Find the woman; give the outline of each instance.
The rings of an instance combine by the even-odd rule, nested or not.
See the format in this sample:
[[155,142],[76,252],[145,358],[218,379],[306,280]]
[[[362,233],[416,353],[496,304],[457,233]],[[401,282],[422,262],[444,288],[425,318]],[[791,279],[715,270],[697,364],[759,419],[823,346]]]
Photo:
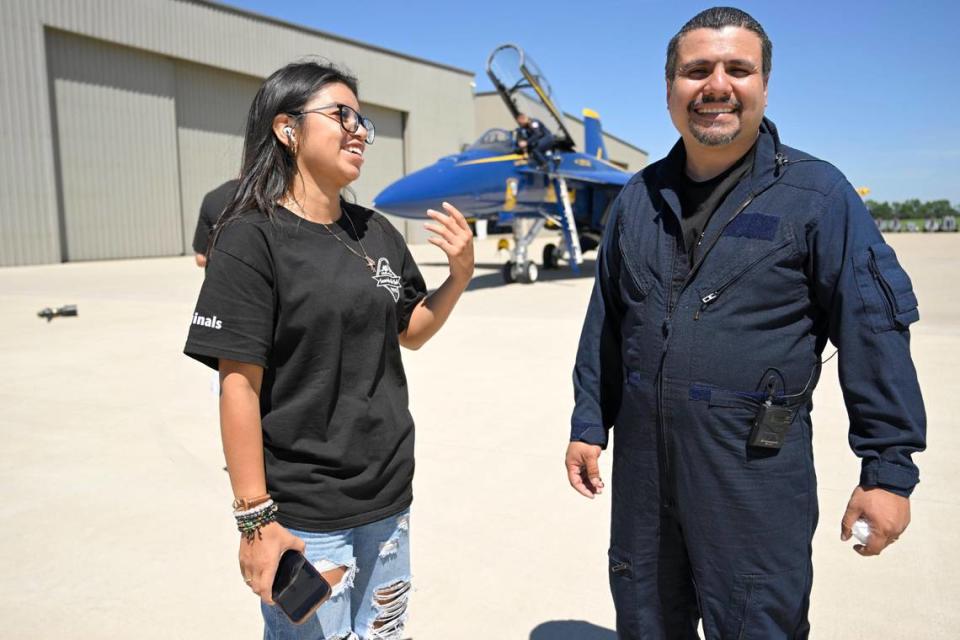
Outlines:
[[[360,176],[366,150],[374,140],[374,123],[360,115],[355,79],[334,67],[306,61],[289,65],[272,74],[259,90],[249,111],[240,184],[218,227],[184,353],[219,369],[222,388],[220,406],[222,439],[234,495],[234,510],[241,533],[239,557],[242,578],[261,599],[266,638],[400,638],[410,588],[409,533],[414,434],[399,346],[418,349],[442,327],[473,274],[472,233],[460,212],[444,202],[445,213],[430,211],[430,241],[447,253],[451,275],[428,297],[424,281],[401,235],[381,215],[342,200],[341,191]],[[334,587],[332,595],[306,623],[295,627],[271,601],[271,587],[280,556],[287,549],[301,550]]]

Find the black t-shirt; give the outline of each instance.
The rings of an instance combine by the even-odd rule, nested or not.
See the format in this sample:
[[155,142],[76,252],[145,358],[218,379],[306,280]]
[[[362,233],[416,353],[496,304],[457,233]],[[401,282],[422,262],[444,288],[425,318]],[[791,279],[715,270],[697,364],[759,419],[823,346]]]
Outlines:
[[414,467],[414,429],[397,335],[405,330],[414,308],[426,294],[425,282],[401,235],[382,215],[343,202],[344,215],[328,228],[362,256],[363,252],[347,217],[354,222],[364,249],[376,263],[376,273],[320,224],[312,223],[280,207],[272,221],[260,212],[247,212],[225,224],[212,250],[184,353],[216,369],[219,357],[263,366],[264,370],[260,401],[267,489],[279,506],[278,520],[285,526],[312,531],[328,531],[367,524],[401,511],[411,504]]
[[703,182],[694,181],[682,170],[678,192],[681,204],[681,224],[685,250],[692,264],[694,254],[693,250],[707,226],[712,215],[742,178],[750,172],[753,166],[756,143],[742,158],[718,176]]
[[205,195],[201,204],[198,220],[192,245],[194,252],[198,254],[206,254],[211,232],[221,214],[236,192],[240,180],[235,179],[226,182]]

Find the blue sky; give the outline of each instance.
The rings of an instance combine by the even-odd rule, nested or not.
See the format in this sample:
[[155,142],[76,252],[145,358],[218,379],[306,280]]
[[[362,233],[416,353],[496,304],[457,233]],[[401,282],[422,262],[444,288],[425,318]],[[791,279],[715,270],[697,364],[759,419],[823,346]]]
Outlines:
[[[783,142],[828,160],[844,171],[854,186],[868,186],[874,200],[943,199],[960,205],[960,116],[949,115],[960,102],[960,1],[934,0],[854,2],[849,0],[790,2],[737,2],[761,22],[775,45],[767,114],[778,124]],[[488,53],[500,42],[517,42],[535,59],[551,83],[561,108],[576,115],[585,106],[600,112],[604,128],[648,151],[652,160],[665,154],[677,138],[665,107],[663,68],[666,43],[685,21],[712,3],[652,0],[564,2],[486,0],[482,2],[365,1],[338,3],[229,0],[226,4],[475,72],[478,91],[491,88],[483,70]]]

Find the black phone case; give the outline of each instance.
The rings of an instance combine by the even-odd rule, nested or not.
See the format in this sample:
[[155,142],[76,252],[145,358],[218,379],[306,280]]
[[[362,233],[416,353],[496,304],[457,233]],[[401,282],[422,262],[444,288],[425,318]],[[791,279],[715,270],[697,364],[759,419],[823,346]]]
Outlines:
[[315,567],[298,551],[288,550],[281,557],[272,587],[272,596],[274,601],[294,624],[303,624],[329,596],[331,592],[331,587]]

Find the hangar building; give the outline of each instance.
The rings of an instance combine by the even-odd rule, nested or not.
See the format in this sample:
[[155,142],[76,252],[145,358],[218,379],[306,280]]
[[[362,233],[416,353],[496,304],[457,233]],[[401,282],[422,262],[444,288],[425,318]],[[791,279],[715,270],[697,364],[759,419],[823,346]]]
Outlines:
[[[4,0],[0,5],[0,233],[0,266],[188,254],[202,195],[238,172],[246,110],[262,79],[284,64],[313,54],[351,70],[359,79],[362,110],[377,123],[377,141],[354,188],[359,203],[368,203],[389,182],[461,149],[489,126],[512,126],[507,110],[495,95],[474,94],[473,72],[414,57],[205,0]],[[606,142],[613,160],[635,171],[646,163],[646,153],[609,135]],[[393,220],[412,242],[422,239],[418,225]]]

